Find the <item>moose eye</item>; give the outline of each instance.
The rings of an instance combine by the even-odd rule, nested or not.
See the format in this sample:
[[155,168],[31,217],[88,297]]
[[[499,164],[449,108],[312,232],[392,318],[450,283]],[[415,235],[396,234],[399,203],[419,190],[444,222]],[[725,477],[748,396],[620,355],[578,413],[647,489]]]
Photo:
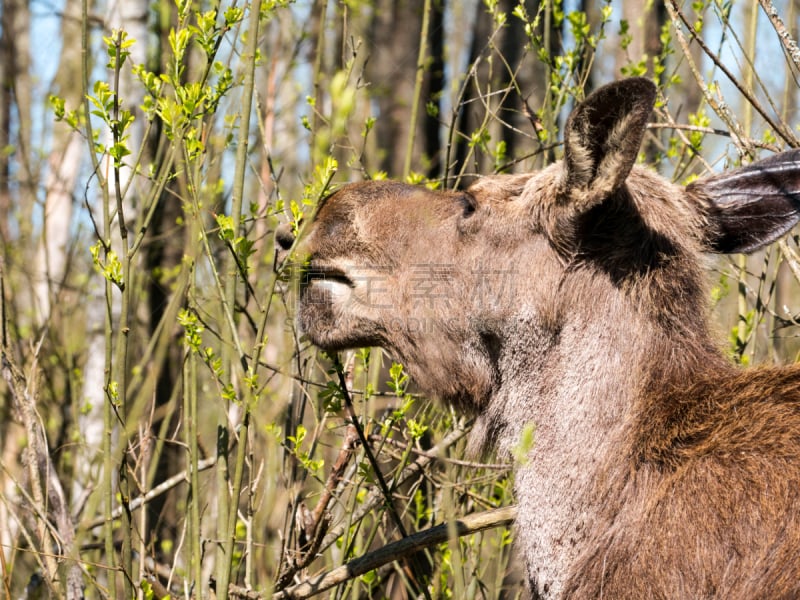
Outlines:
[[457,219],[456,227],[459,233],[463,235],[469,235],[474,233],[479,230],[483,219],[474,217],[478,211],[479,206],[474,196],[468,193],[461,193],[456,197],[461,207],[462,211],[461,215]]
[[477,208],[477,204],[473,196],[467,193],[459,194],[459,200],[463,209],[462,218],[468,218],[476,212]]

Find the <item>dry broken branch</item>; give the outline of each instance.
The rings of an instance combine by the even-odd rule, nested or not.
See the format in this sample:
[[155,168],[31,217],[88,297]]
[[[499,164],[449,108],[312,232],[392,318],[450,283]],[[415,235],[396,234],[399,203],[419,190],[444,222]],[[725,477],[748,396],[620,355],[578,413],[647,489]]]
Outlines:
[[[298,584],[274,594],[271,600],[298,600],[312,597],[342,583],[371,571],[393,561],[408,557],[421,550],[447,541],[450,537],[451,524],[444,523],[409,536],[349,562],[328,572],[320,574]],[[458,538],[496,527],[509,526],[516,519],[517,506],[510,506],[465,516],[452,524]],[[263,593],[231,587],[230,596],[255,600],[266,597]]]

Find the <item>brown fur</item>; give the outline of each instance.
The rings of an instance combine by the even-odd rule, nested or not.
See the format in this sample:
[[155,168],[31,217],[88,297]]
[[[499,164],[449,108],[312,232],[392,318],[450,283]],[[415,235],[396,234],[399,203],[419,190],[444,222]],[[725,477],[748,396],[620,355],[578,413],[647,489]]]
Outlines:
[[[509,453],[527,423],[536,426],[536,444],[517,473],[518,534],[533,591],[538,597],[601,598],[800,598],[800,370],[796,367],[742,371],[732,367],[716,347],[708,330],[702,254],[705,250],[750,250],[773,240],[798,221],[799,157],[793,152],[683,189],[634,164],[655,93],[651,84],[640,78],[604,86],[576,108],[566,127],[566,159],[532,175],[486,177],[464,193],[431,191],[388,181],[347,185],[322,203],[303,247],[311,257],[301,290],[300,323],[312,341],[329,350],[380,344],[405,364],[421,387],[477,417],[474,435],[478,445]],[[292,240],[278,240],[285,250]]]

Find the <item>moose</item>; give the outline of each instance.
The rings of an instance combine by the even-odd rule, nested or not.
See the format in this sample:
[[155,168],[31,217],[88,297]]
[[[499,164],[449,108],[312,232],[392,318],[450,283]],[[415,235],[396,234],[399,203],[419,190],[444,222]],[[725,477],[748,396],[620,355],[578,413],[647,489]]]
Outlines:
[[636,163],[657,88],[645,78],[630,78],[601,87],[576,104],[564,125],[564,158],[535,173],[485,176],[464,191],[438,191],[391,181],[348,183],[321,201],[306,236],[297,242],[285,231],[275,240],[281,252],[297,247],[307,257],[298,310],[299,325],[313,343],[329,351],[379,345],[404,364],[421,389],[475,417],[472,447],[511,453],[528,427],[535,440],[516,468],[517,538],[534,598],[626,599],[657,598],[800,598],[800,367],[739,368],[714,341],[705,271],[706,253],[749,253],[782,237],[800,220],[800,151],[791,151],[680,186]]

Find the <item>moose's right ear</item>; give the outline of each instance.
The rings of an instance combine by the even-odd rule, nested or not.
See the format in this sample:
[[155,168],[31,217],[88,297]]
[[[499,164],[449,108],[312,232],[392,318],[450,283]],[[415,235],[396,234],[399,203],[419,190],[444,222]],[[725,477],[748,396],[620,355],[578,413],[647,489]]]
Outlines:
[[564,135],[565,150],[564,159],[564,173],[560,193],[579,213],[604,200],[623,185],[637,157],[649,117],[655,101],[656,87],[649,79],[633,77],[603,86],[592,93],[572,111],[566,123]]
[[709,250],[720,253],[748,253],[769,244],[787,233],[800,219],[800,150],[796,149],[778,154],[746,166],[693,182],[687,186],[687,192],[701,200],[706,206],[710,226],[705,240]]

